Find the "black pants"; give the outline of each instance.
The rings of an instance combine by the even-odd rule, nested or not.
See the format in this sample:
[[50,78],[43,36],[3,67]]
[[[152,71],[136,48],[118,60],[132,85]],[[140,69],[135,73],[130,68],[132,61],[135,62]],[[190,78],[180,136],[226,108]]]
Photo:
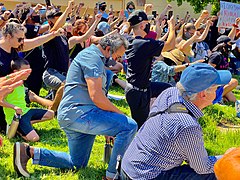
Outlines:
[[[40,48],[36,48],[31,52],[30,50],[30,53],[26,58],[28,61],[32,70],[31,74],[25,82],[25,86],[29,88],[28,89],[32,91],[36,94],[39,95],[40,90],[42,87],[42,76],[45,69],[44,68],[45,63],[45,59],[43,59],[42,55],[42,51]],[[26,54],[27,55],[29,52],[26,53]]]
[[172,87],[170,84],[157,82],[151,82],[151,84],[147,91],[145,92],[136,90],[131,87],[127,86],[125,90],[126,98],[130,108],[132,117],[138,124],[138,128],[140,128],[144,123],[148,117],[150,109],[150,102],[151,98],[158,97],[161,93],[161,92],[170,87]]

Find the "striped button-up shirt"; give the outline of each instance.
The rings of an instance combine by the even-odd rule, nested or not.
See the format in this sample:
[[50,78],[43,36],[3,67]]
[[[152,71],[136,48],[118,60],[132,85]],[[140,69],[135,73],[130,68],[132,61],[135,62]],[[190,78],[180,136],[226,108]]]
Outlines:
[[146,121],[144,125],[140,129],[125,153],[122,162],[122,168],[131,179],[155,179],[161,172],[166,171],[179,166],[185,161],[199,174],[204,174],[213,173],[213,167],[217,159],[215,156],[208,156],[207,152],[204,146],[202,129],[200,125],[197,121],[203,114],[200,109],[196,107],[193,103],[186,101],[180,96],[177,88],[173,87],[166,90],[157,98],[152,107],[150,113],[161,111],[164,111],[174,103],[179,102],[183,104],[189,110],[189,114],[185,113],[166,113],[155,116]]

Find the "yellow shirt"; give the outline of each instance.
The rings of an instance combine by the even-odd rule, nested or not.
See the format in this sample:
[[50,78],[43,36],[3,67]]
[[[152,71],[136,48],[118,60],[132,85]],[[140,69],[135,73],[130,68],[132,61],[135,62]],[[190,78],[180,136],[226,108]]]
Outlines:
[[[26,113],[31,109],[26,106],[25,96],[25,92],[24,85],[22,85],[14,89],[12,93],[8,94],[5,99],[5,101],[9,103],[22,109],[23,113],[22,115],[26,114]],[[3,107],[4,112],[5,114],[5,118],[8,125],[11,124],[12,121],[15,113],[15,112],[16,111],[11,108],[7,108]]]

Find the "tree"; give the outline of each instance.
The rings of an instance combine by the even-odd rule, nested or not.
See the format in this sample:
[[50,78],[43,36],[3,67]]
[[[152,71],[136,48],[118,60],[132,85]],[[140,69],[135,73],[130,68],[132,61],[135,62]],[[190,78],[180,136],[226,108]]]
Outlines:
[[[214,14],[220,10],[220,0],[168,0],[168,2],[175,1],[177,1],[177,5],[180,6],[181,6],[183,1],[185,1],[189,3],[193,8],[196,13],[198,13],[202,11],[208,4],[211,4],[213,9],[212,10],[212,14]],[[228,2],[239,3],[240,1],[240,0],[225,0]]]

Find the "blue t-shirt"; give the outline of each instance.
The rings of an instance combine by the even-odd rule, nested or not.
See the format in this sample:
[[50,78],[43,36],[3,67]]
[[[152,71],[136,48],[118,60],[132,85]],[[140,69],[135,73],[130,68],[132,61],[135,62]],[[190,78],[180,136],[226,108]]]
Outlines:
[[88,111],[96,107],[94,103],[91,99],[89,95],[87,84],[85,78],[95,78],[102,77],[102,90],[105,95],[106,91],[105,87],[106,85],[106,75],[104,66],[105,58],[98,47],[93,44],[87,48],[82,51],[75,57],[70,66],[67,74],[65,87],[63,97],[58,110],[58,118],[60,126],[63,128],[69,125],[83,114]]

